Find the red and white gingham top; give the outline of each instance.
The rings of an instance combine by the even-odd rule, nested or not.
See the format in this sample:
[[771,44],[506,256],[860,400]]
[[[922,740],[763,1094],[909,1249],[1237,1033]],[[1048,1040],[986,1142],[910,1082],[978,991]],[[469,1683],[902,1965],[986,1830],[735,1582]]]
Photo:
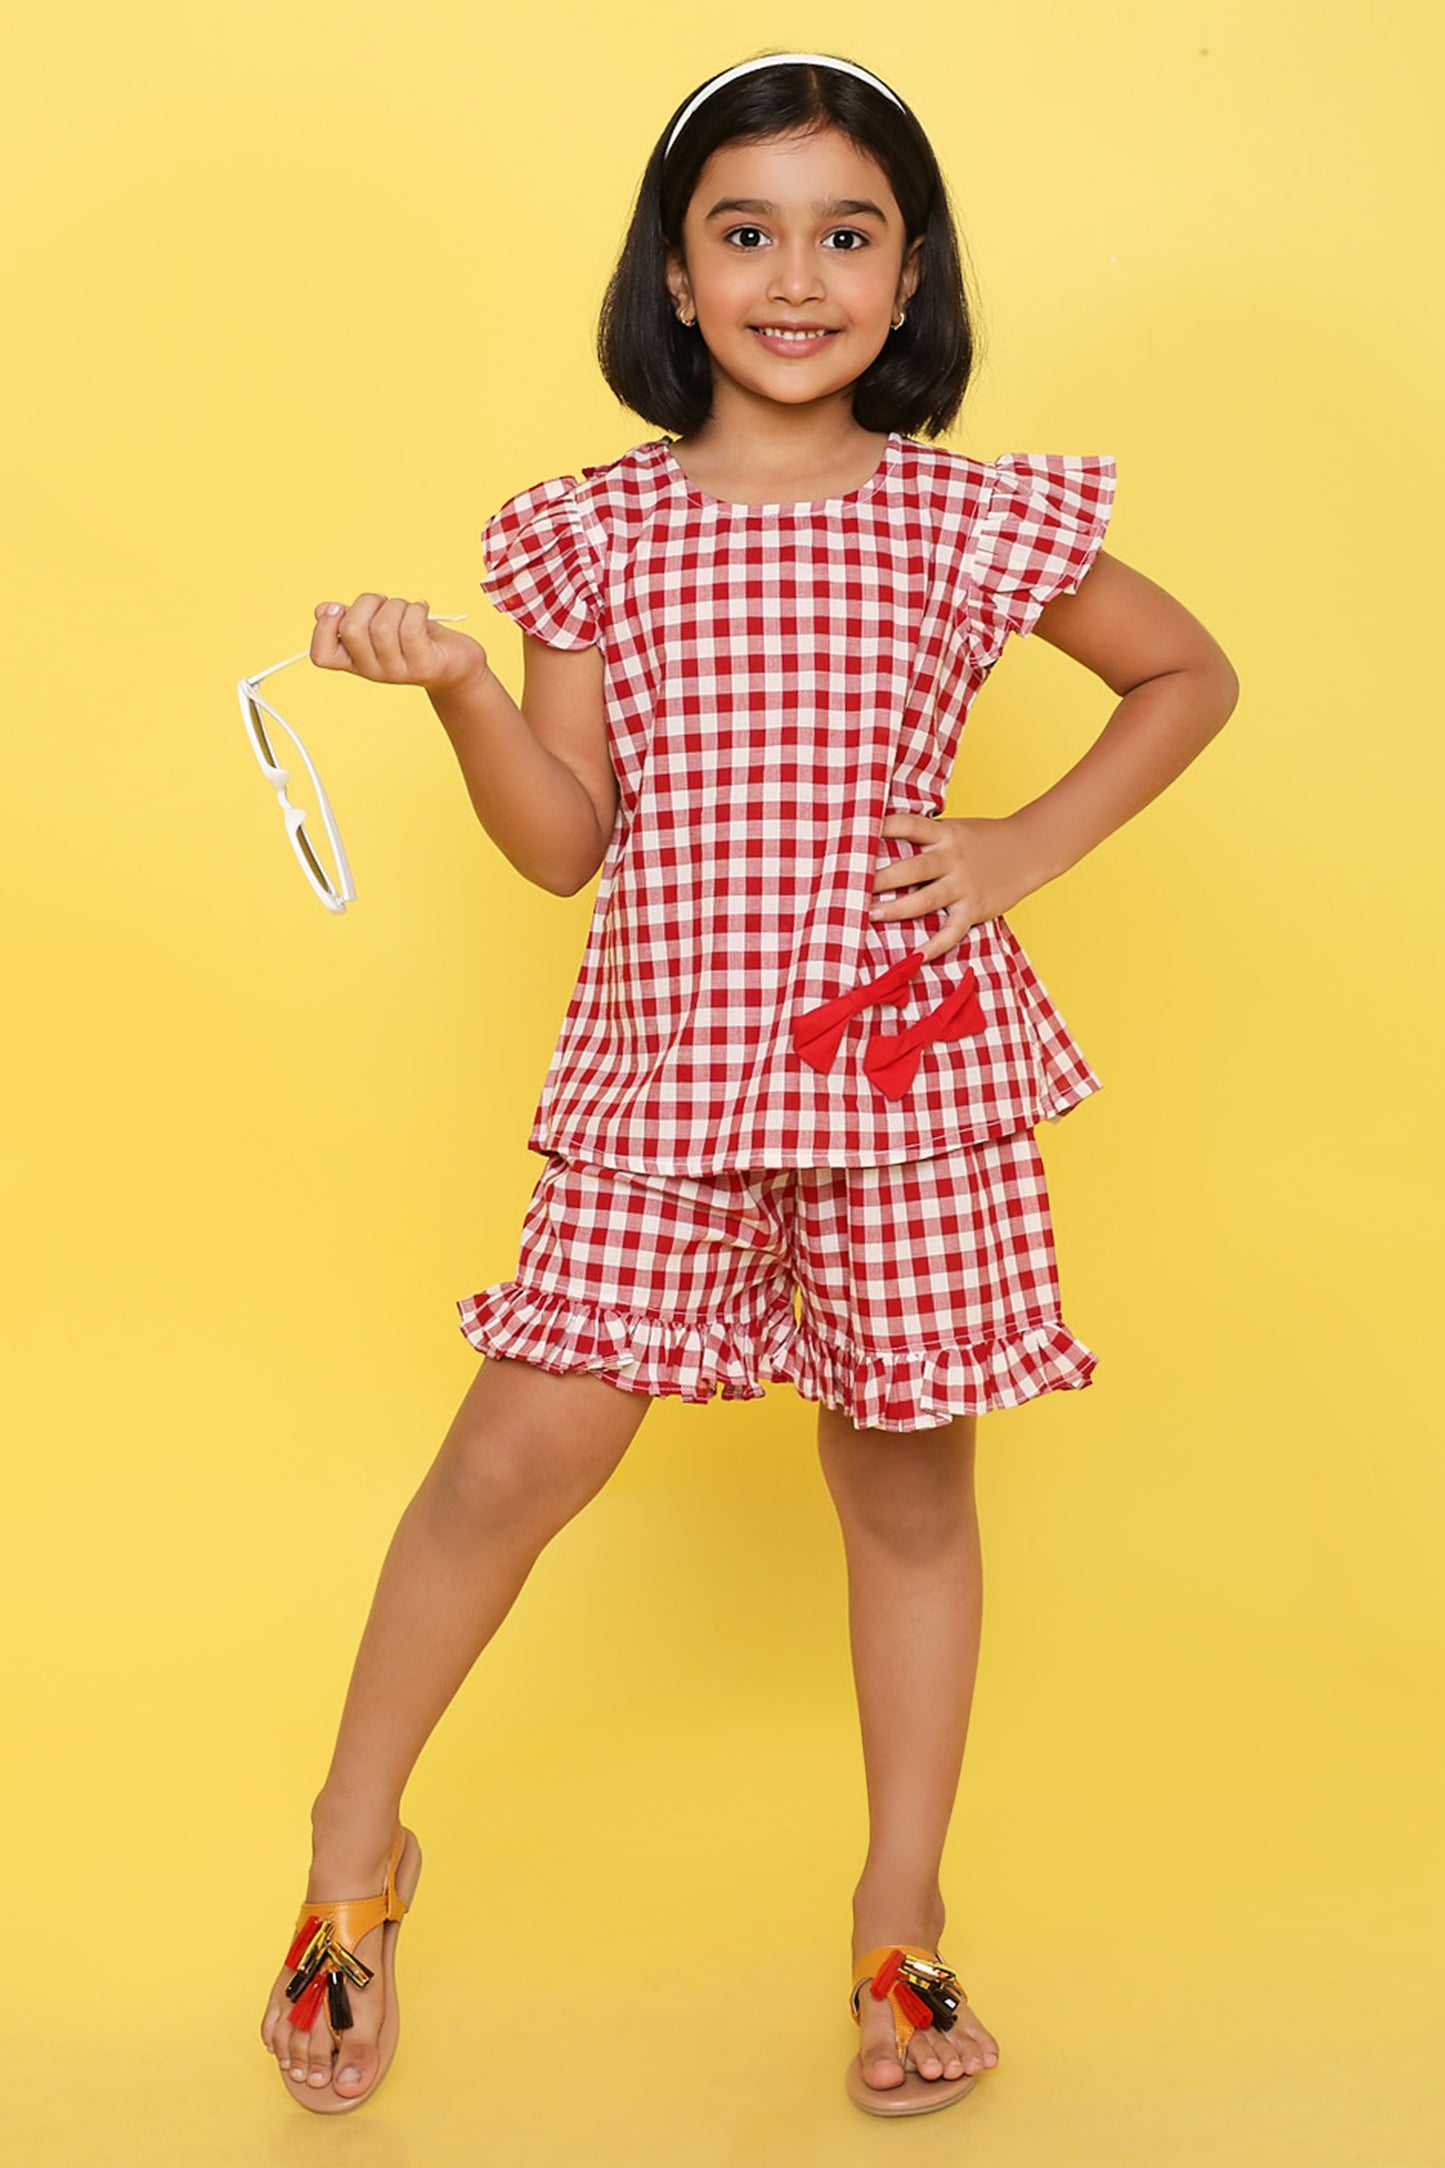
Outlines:
[[735,505],[689,483],[664,436],[642,442],[612,461],[537,483],[509,499],[485,526],[483,593],[531,634],[557,648],[602,647],[609,749],[621,796],[580,969],[535,1111],[528,1147],[642,1172],[700,1174],[723,1168],[883,1165],[923,1158],[1059,1116],[1100,1086],[1003,916],[979,924],[949,953],[920,967],[917,957],[945,914],[879,923],[869,917],[874,874],[920,846],[879,832],[888,813],[941,814],[968,707],[1013,633],[1027,636],[1048,600],[1077,588],[1103,541],[1116,479],[1111,456],[1007,454],[988,464],[893,431],[874,476],[847,495],[806,503]]

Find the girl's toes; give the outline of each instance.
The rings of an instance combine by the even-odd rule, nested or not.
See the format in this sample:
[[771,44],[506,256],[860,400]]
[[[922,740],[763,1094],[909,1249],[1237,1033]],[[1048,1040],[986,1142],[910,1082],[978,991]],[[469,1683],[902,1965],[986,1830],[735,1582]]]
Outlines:
[[292,1976],[288,1969],[283,1969],[272,1989],[260,2028],[262,2040],[268,2050],[280,2060],[284,2059],[280,2051],[288,2045],[286,2037],[289,2030],[285,2022],[285,2017],[291,2006],[284,1996],[284,1987]]
[[285,2013],[291,2006],[285,2002],[272,2028],[270,2043],[271,2049],[283,2071],[287,2066],[291,2058],[292,2029],[286,2019]]
[[353,2040],[351,2032],[343,2033],[342,2045],[337,2049],[334,2089],[343,2096],[349,2098],[365,2091],[371,2082],[377,2060],[374,2047],[370,2042]]
[[[343,2032],[336,2054],[332,2083],[335,2090],[346,2099],[354,2098],[366,2092],[373,2081],[378,2061],[377,2040],[383,2014],[380,1979],[375,1979],[364,1989],[351,1988],[350,2008],[354,2024]],[[379,1950],[374,1953],[368,1938],[364,1938],[358,1954],[363,1962],[375,1967],[379,1964]]]
[[896,2041],[891,2024],[869,2011],[864,2017],[860,2050],[860,2062],[865,2080],[869,2085],[879,2089],[889,2089],[903,2083],[904,2074],[896,2047]]
[[964,2070],[977,2073],[997,2062],[997,2050],[991,2036],[956,2030],[947,2036],[948,2052],[959,2059]]
[[865,2054],[861,2060],[865,2080],[872,2086],[879,2089],[888,2089],[901,2083],[904,2075],[900,2063],[890,2050],[883,2048]]
[[998,2051],[997,2042],[989,2035],[985,2034],[967,2044],[978,2059],[981,2068],[991,2068],[998,2062]]
[[301,2036],[306,2039],[305,2060],[305,2075],[307,2084],[318,2089],[330,2082],[332,2069],[332,2049],[331,2036],[323,2016],[318,2012],[308,2034]]
[[309,2045],[304,2034],[290,2024],[284,2014],[276,2029],[275,2044],[278,2062],[283,2073],[298,2081],[305,2080]]
[[[278,2031],[280,2039],[282,2064],[294,2082],[307,2084],[311,2070],[315,2045],[314,2032],[293,2025],[284,2017]],[[321,2029],[325,2033],[324,2022]]]
[[938,2078],[942,2073],[943,2066],[934,2043],[935,2035],[931,2031],[917,2034],[910,2043],[910,2055],[915,2066],[925,2078]]

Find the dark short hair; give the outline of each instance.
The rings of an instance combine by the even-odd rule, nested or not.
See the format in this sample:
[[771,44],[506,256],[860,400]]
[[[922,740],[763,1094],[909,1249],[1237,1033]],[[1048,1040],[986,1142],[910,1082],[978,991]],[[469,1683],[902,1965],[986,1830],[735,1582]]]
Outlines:
[[703,166],[717,148],[734,141],[833,127],[846,135],[885,172],[904,220],[906,249],[920,233],[919,274],[904,322],[853,385],[853,414],[862,427],[938,437],[957,415],[977,359],[977,331],[965,291],[962,253],[946,183],[921,124],[874,86],[843,70],[793,62],[755,69],[712,92],[688,120],[670,154],[664,149],[672,127],[695,91],[680,101],[647,162],[624,245],[602,303],[597,336],[598,359],[606,381],[621,403],[665,431],[683,435],[699,427],[712,409],[710,357],[697,331],[680,324],[666,280],[668,246],[681,251],[684,216]]

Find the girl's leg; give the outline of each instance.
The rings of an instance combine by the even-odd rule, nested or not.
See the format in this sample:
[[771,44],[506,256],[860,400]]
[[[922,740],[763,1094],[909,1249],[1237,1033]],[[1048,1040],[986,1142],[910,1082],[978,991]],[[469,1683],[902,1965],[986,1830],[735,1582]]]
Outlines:
[[[819,1409],[819,1459],[839,1517],[847,1565],[850,1640],[864,1754],[870,1833],[869,1849],[853,1899],[855,1965],[867,1950],[890,1940],[938,1947],[946,1919],[939,1880],[941,1857],[959,1779],[977,1669],[982,1615],[982,1559],[974,1484],[976,1417],[958,1417],[942,1428],[913,1433],[860,1430],[844,1413]],[[966,2006],[950,2032],[921,2031],[912,2042],[912,2058],[926,2075],[953,2077],[994,2063],[998,2044]],[[863,2069],[870,2083],[884,2087],[902,2083],[889,2005],[861,1996]]]
[[[313,1850],[306,1897],[361,1896],[382,1889],[404,1786],[425,1740],[503,1619],[547,1542],[604,1486],[640,1425],[651,1400],[584,1373],[554,1374],[520,1361],[487,1358],[479,1368],[432,1466],[403,1515],[387,1552],[357,1655],[328,1774],[312,1808]],[[261,2036],[296,2081],[317,2088],[333,2081],[331,2038],[324,2022],[303,2033],[285,2022],[284,1966],[271,1992]],[[374,2071],[384,1983],[379,1971],[367,1988],[349,1990],[354,2023],[335,2066],[334,2089],[345,2098],[365,2093]],[[376,1969],[381,1929],[363,1937],[357,1955]]]

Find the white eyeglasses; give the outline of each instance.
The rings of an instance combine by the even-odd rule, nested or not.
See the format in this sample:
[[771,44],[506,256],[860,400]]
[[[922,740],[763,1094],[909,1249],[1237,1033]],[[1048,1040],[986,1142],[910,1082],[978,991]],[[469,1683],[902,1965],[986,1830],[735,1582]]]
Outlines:
[[[310,648],[238,681],[237,691],[248,738],[264,775],[276,791],[291,844],[304,873],[321,902],[330,911],[342,913],[356,892],[337,823],[317,770],[296,732],[258,692],[259,681],[280,669],[310,656]],[[262,718],[263,711],[295,744],[315,792],[317,804],[335,860],[338,877],[334,880],[318,854],[306,829],[307,813],[293,804],[287,792],[290,772],[276,760]],[[468,613],[433,618],[437,622],[458,622]]]

